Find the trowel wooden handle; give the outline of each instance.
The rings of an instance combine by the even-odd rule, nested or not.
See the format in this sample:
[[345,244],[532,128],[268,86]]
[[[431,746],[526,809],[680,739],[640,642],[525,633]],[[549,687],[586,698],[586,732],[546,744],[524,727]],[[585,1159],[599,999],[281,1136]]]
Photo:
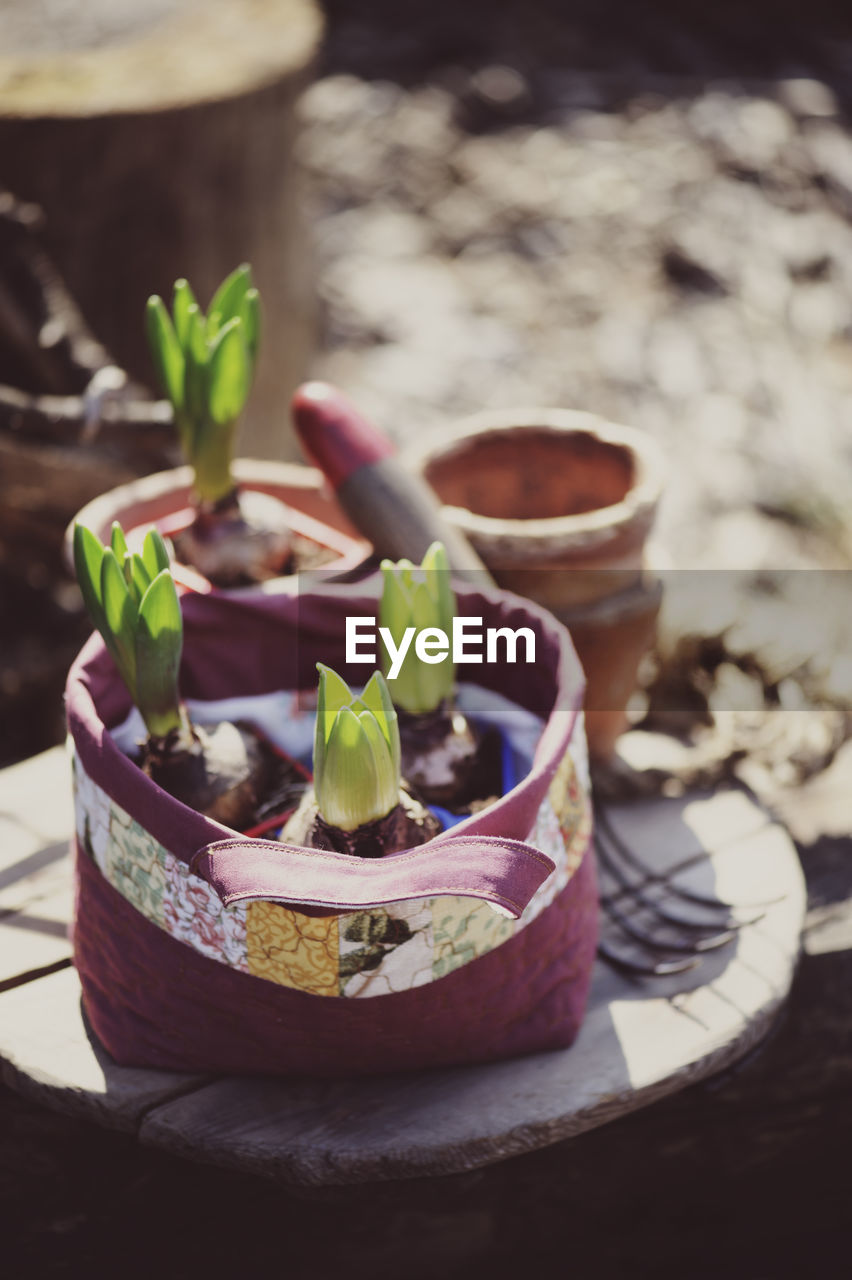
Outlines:
[[481,587],[492,582],[488,571],[463,534],[444,521],[437,496],[421,478],[405,469],[394,455],[394,446],[331,385],[316,382],[305,384],[296,391],[292,406],[294,423],[307,455],[321,469],[335,489],[339,502],[353,523],[372,542],[377,554],[396,560],[405,557],[419,562],[432,541],[442,540],[452,569]]

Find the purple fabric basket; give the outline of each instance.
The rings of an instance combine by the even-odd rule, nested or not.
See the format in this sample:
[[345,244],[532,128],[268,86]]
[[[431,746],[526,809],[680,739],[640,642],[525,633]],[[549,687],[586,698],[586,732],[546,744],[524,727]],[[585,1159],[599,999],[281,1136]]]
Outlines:
[[[369,862],[238,836],[170,798],[120,752],[109,732],[129,711],[128,697],[98,636],[91,639],[70,670],[66,712],[74,746],[78,885],[74,951],[90,1025],[116,1060],[127,1065],[234,1073],[351,1075],[484,1061],[570,1045],[582,1020],[596,945],[597,904],[582,718],[583,676],[568,634],[548,613],[505,593],[462,591],[458,607],[488,625],[534,628],[537,663],[474,667],[477,683],[506,695],[546,720],[531,770],[509,795],[421,848]],[[184,598],[185,640],[181,685],[185,697],[207,699],[314,688],[316,661],[324,661],[358,684],[369,670],[344,663],[344,615],[376,615],[376,581],[299,596]]]

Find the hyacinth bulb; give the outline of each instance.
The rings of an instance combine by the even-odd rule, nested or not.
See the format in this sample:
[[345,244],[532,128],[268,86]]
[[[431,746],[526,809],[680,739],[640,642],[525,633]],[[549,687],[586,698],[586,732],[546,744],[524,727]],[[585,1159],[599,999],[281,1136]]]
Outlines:
[[314,756],[314,790],[318,811],[327,824],[348,832],[385,816],[400,802],[400,744],[397,717],[385,682],[380,672],[375,672],[361,694],[354,695],[344,680],[326,665],[318,664],[319,684]]
[[[450,584],[450,567],[443,543],[435,542],[428,549],[419,568],[406,559],[395,563],[389,560],[382,561],[383,587],[379,613],[380,626],[389,630],[396,647],[400,645],[407,629],[414,628],[416,635],[427,629],[438,629],[450,638],[457,608],[455,595]],[[420,715],[434,711],[454,693],[455,668],[448,654],[439,662],[427,662],[418,657],[413,642],[408,648],[399,673],[389,686],[394,704],[411,715]],[[391,666],[386,646],[383,651],[383,668],[387,673]]]
[[178,692],[178,675],[183,639],[183,622],[175,584],[170,572],[168,552],[160,534],[153,528],[145,536],[141,554],[129,551],[120,524],[113,523],[110,545],[105,547],[92,531],[77,522],[74,531],[74,556],[76,575],[91,622],[101,634],[121,676],[152,737],[161,738],[187,727]]

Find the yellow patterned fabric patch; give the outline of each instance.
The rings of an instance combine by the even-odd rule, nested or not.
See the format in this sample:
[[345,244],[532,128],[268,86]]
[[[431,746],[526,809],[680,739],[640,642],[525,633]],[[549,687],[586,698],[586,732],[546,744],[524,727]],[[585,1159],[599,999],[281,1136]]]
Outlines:
[[250,902],[246,916],[246,935],[248,972],[278,984],[320,995],[340,995],[339,958],[339,917],[310,918],[272,902]]
[[548,795],[564,837],[568,843],[582,824],[589,806],[587,791],[581,786],[576,767],[571,753],[567,752],[560,763],[549,789]]

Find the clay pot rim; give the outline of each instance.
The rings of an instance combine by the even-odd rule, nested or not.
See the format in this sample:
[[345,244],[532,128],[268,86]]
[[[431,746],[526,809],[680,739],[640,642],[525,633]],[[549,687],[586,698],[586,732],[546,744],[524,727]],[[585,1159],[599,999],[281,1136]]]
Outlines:
[[516,518],[486,516],[455,505],[445,505],[444,514],[471,537],[502,545],[508,540],[517,539],[530,548],[540,540],[553,554],[561,543],[592,548],[621,534],[633,524],[644,534],[651,525],[663,486],[665,470],[661,449],[645,432],[610,421],[588,411],[532,407],[507,410],[485,410],[428,433],[420,443],[408,447],[402,454],[404,461],[425,476],[429,464],[439,458],[448,460],[478,439],[534,428],[555,437],[590,435],[600,441],[629,451],[633,464],[634,480],[623,499],[614,504],[584,512],[551,517]]
[[[248,490],[276,497],[297,512],[304,527],[295,530],[338,553],[338,557],[322,568],[335,574],[359,566],[371,552],[371,545],[355,531],[350,533],[300,511],[295,503],[282,496],[281,489],[318,493],[325,485],[323,474],[314,467],[275,460],[239,458],[234,461],[233,474],[240,486]],[[81,509],[68,525],[64,535],[63,556],[68,569],[74,574],[73,543],[74,523],[80,520],[103,538],[111,523],[128,506],[151,505],[155,510],[129,526],[134,529],[140,524],[154,524],[186,506],[192,489],[193,468],[185,465],[131,480],[95,497]],[[232,596],[279,593],[295,582],[296,574],[282,575],[254,585],[229,589],[216,588],[194,569],[176,561],[174,575],[178,585],[196,594],[216,593]],[[341,512],[341,523],[348,523]]]

